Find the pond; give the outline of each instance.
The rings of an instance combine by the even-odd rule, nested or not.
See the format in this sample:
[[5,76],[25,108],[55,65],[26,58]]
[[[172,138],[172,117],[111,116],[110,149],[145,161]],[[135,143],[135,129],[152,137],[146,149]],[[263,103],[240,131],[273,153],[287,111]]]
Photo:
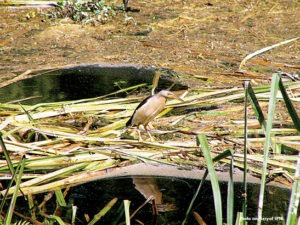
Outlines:
[[[3,103],[14,101],[15,102],[19,101],[25,104],[32,104],[63,101],[74,100],[97,97],[115,92],[121,89],[145,83],[149,86],[152,82],[153,77],[156,72],[156,69],[151,67],[141,67],[133,65],[94,64],[92,65],[82,65],[71,67],[67,67],[49,72],[45,72],[41,75],[35,75],[31,78],[18,81],[0,89],[0,102]],[[174,75],[172,71],[167,69],[162,69],[163,76],[162,74],[159,84],[158,89],[165,89],[172,85],[171,79]],[[176,90],[187,87],[177,84],[171,90]],[[113,96],[121,97],[125,97],[127,92],[123,92]]]
[[[97,224],[104,224],[108,225],[119,224],[125,220],[123,204],[123,200],[131,200],[130,211],[132,213],[140,206],[141,206],[150,195],[154,196],[158,210],[158,216],[153,215],[151,202],[147,203],[141,210],[139,210],[132,220],[132,224],[142,224],[149,225],[153,224],[164,225],[180,225],[184,219],[186,211],[193,196],[199,184],[199,180],[174,177],[148,176],[129,176],[127,177],[110,178],[91,182],[71,188],[67,193],[66,199],[68,206],[63,208],[62,214],[62,218],[68,221],[67,216],[72,205],[77,206],[76,225],[87,224],[86,218],[92,219],[94,215],[104,208],[106,204],[114,198],[118,198],[116,203],[100,220]],[[286,214],[290,193],[289,189],[272,186],[268,186],[265,199],[263,218],[270,220],[261,224],[282,224]],[[214,203],[210,181],[206,181],[199,196],[196,200],[193,209],[196,212],[203,218],[206,223],[212,225],[216,224],[214,208]],[[256,224],[257,206],[257,201],[259,192],[260,184],[248,183],[248,206],[247,219],[249,225]],[[242,196],[243,190],[242,183],[237,182],[234,186],[235,199],[234,200],[235,214],[242,209]],[[223,204],[223,221],[226,221],[226,208],[227,182],[221,181],[220,186]],[[191,214],[187,224],[194,225],[198,224]],[[52,208],[56,202],[52,200]],[[22,204],[19,203],[16,211]],[[52,209],[48,205],[47,210]]]

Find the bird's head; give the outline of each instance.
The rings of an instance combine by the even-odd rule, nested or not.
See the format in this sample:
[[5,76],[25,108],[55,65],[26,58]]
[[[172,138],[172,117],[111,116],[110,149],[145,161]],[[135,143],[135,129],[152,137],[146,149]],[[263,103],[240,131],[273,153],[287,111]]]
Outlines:
[[171,98],[179,100],[179,101],[183,102],[185,101],[177,96],[177,95],[170,91],[166,90],[163,90],[158,93],[159,94],[166,98]]

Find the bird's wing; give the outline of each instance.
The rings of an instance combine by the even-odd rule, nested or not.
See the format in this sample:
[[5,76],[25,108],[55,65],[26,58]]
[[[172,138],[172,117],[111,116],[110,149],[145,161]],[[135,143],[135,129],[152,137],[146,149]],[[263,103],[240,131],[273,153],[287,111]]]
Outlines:
[[137,110],[145,104],[152,96],[149,96],[146,98],[141,102],[140,103],[136,108],[129,120],[126,122],[126,127],[131,126],[129,125],[133,125],[132,123],[134,115],[135,115]]
[[150,122],[164,109],[166,101],[166,98],[162,97],[158,98],[153,98],[149,100],[152,101],[153,104],[152,105],[153,107],[147,109],[147,111],[145,111],[145,120],[143,122],[144,125],[146,125]]

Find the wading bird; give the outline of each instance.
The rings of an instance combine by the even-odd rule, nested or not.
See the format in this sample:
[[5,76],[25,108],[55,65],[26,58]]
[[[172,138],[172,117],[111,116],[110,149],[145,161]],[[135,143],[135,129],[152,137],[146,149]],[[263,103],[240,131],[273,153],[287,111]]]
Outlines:
[[138,105],[130,119],[126,122],[126,127],[131,126],[137,126],[137,129],[139,137],[139,141],[141,141],[142,140],[139,128],[141,124],[142,125],[143,125],[145,129],[151,140],[152,142],[152,137],[148,129],[148,124],[164,109],[167,99],[167,98],[171,98],[176,99],[183,102],[184,101],[172,92],[167,90],[163,90],[155,94],[150,96],[145,99]]

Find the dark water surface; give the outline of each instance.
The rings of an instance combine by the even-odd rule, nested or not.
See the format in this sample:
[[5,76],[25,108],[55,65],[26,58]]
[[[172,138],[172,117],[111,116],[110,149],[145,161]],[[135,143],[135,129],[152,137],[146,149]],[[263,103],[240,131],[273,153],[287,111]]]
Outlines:
[[[112,198],[117,197],[118,201],[112,209],[101,220],[101,224],[117,224],[124,220],[123,207],[123,200],[127,199],[131,201],[130,209],[131,213],[135,210],[145,201],[145,197],[142,192],[137,190],[133,182],[133,178],[119,178],[115,179],[100,180],[75,187],[70,190],[67,200],[72,202],[78,207],[77,220],[76,224],[85,224],[84,215],[86,213],[91,217],[104,207]],[[199,180],[172,178],[168,178],[154,177],[155,182],[153,185],[158,187],[158,189],[162,194],[162,200],[167,210],[159,213],[157,224],[162,224],[166,225],[173,224],[181,224],[184,218],[185,213],[194,194],[199,184]],[[288,208],[288,203],[290,195],[290,190],[276,187],[267,187],[266,191],[263,218],[270,220],[269,222],[264,222],[261,224],[282,224]],[[208,180],[203,188],[194,205],[193,210],[201,215],[207,224],[215,225],[215,217],[213,196],[210,182]],[[260,184],[248,184],[248,224],[256,224],[257,206]],[[149,202],[134,218],[139,220],[146,224],[154,224],[155,218],[152,214],[151,204]],[[242,210],[242,194],[243,190],[241,182],[234,185],[235,191],[235,213]],[[226,221],[227,182],[220,182],[221,193],[223,204],[223,221]],[[197,223],[191,214],[188,224],[196,225]],[[142,177],[146,180],[150,178],[153,183],[153,177]],[[131,224],[139,224],[133,220]]]
[[[31,98],[32,99],[21,102],[25,104],[32,104],[73,100],[97,97],[111,93],[127,87],[145,83],[149,85],[152,84],[152,80],[156,70],[151,67],[122,66],[112,65],[96,65],[85,65],[61,69],[54,72],[48,73],[28,79],[22,80],[7,86],[0,89],[0,103],[3,103],[20,100],[27,98]],[[160,79],[158,88],[168,88],[172,83],[168,79],[172,72],[168,70],[164,70],[164,74]],[[119,97],[125,97],[126,93],[124,92],[115,96]],[[175,87],[171,90],[175,90],[179,87]]]

